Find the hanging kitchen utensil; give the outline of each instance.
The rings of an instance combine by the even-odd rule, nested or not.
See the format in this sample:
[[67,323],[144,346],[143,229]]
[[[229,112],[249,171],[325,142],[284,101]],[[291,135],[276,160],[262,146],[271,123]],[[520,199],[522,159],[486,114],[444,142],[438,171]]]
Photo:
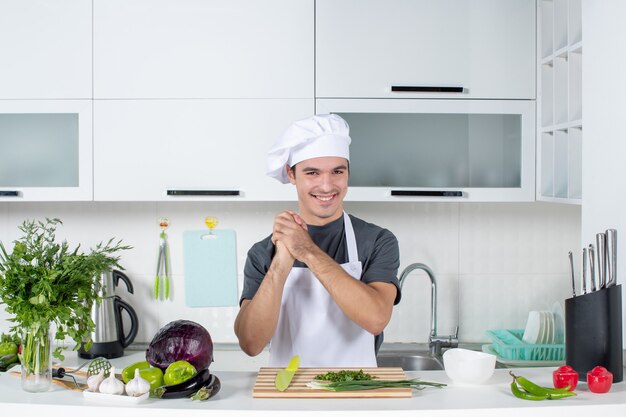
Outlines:
[[166,301],[169,297],[170,284],[169,277],[170,273],[169,248],[166,231],[170,224],[169,219],[165,218],[159,218],[159,225],[161,229],[159,249],[154,287],[154,295],[156,300],[161,299]]

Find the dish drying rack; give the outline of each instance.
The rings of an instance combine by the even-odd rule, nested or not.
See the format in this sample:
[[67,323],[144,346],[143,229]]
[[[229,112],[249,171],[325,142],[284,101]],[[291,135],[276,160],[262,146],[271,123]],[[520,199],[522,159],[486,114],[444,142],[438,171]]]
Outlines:
[[487,330],[487,335],[492,339],[492,347],[499,357],[509,360],[526,361],[561,361],[565,360],[565,344],[531,344],[527,343],[522,340],[524,333],[524,329],[501,329],[497,330]]

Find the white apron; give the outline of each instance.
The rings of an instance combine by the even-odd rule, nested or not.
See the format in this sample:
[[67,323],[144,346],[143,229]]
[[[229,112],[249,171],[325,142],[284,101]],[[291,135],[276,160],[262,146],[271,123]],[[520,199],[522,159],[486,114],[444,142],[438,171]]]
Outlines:
[[[269,367],[286,367],[291,357],[300,354],[301,367],[376,367],[374,336],[349,319],[341,310],[324,287],[308,268],[293,267],[284,287],[278,324],[270,344],[270,352]],[[344,270],[355,279],[360,279],[362,267],[358,259],[357,245],[352,225],[348,215],[344,213],[344,223],[348,253],[348,263],[340,265]]]

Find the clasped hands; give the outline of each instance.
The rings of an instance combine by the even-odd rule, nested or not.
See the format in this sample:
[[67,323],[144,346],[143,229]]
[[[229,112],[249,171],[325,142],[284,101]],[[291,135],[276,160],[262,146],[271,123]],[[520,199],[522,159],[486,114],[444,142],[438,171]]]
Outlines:
[[306,255],[318,248],[312,240],[308,232],[307,226],[303,219],[296,213],[290,210],[287,210],[277,215],[274,222],[273,231],[271,240],[277,249],[277,254],[284,254],[285,249],[292,258],[304,263]]

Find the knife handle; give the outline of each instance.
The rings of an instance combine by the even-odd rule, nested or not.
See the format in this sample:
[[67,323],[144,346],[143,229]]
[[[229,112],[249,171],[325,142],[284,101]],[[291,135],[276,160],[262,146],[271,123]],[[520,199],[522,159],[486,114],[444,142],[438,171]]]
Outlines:
[[587,293],[586,279],[587,261],[587,248],[583,248],[582,251],[582,270],[581,279],[582,277],[581,290],[584,295],[585,294]]
[[607,229],[606,232],[607,263],[607,272],[608,280],[606,284],[606,287],[616,285],[617,259],[617,229]]
[[590,271],[591,291],[594,292],[597,290],[596,282],[595,265],[595,252],[593,244],[589,244],[588,250]]
[[606,235],[603,233],[597,233],[596,236],[597,263],[598,274],[599,278],[599,289],[605,288],[606,282]]
[[575,278],[573,260],[573,256],[571,251],[569,251],[568,254],[569,263],[571,280],[572,290],[572,298],[576,297],[576,291]]

